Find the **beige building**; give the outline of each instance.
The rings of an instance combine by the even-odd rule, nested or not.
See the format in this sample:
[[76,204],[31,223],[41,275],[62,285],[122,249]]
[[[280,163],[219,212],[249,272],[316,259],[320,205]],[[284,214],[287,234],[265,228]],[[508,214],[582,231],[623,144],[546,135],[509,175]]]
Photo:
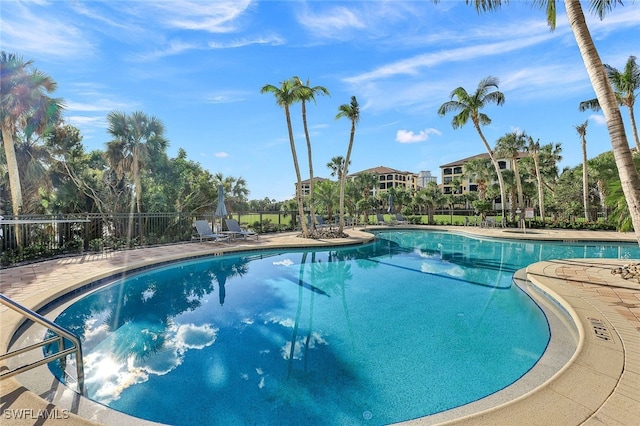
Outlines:
[[377,175],[379,183],[376,192],[384,192],[391,188],[395,188],[402,187],[408,190],[412,189],[417,190],[418,188],[418,174],[407,171],[401,171],[383,166],[379,166],[348,175],[347,178],[353,180],[358,174],[367,173]]
[[[475,159],[485,159],[490,162],[490,158],[488,153],[483,153],[445,164],[440,166],[442,181],[442,190],[443,194],[463,194],[477,192],[477,184],[470,179],[463,176],[463,166],[468,162]],[[507,159],[496,159],[501,170],[507,170],[511,169],[511,161]],[[494,209],[501,208],[499,197],[494,202]],[[518,158],[527,157],[527,153],[521,152]],[[461,184],[457,188],[453,185],[456,181]]]

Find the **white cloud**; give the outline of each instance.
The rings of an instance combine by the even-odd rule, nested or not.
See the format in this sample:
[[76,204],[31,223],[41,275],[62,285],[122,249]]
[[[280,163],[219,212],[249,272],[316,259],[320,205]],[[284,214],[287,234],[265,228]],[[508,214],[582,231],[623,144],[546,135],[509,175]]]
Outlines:
[[216,152],[214,155],[219,158],[225,158],[229,157],[229,154],[225,152]]
[[604,126],[606,125],[606,121],[603,115],[601,114],[592,114],[590,115],[589,115],[588,119],[593,122],[597,125],[600,126]]
[[275,46],[284,44],[285,40],[281,37],[277,35],[270,35],[261,37],[237,39],[229,42],[224,43],[218,42],[213,41],[208,43],[208,46],[213,49],[217,49],[236,48],[248,46],[253,45],[270,45]]
[[429,129],[422,130],[417,133],[407,130],[402,129],[397,131],[396,136],[396,141],[400,143],[413,143],[422,142],[428,140],[430,135],[434,134],[439,135],[443,134],[439,130],[432,128],[427,128]]
[[205,31],[213,33],[224,33],[234,31],[237,26],[235,22],[249,7],[253,1],[249,0],[238,0],[207,2],[188,0],[186,1],[179,1],[145,2],[145,7],[155,7],[158,13],[160,21],[166,26],[185,30],[194,30]]

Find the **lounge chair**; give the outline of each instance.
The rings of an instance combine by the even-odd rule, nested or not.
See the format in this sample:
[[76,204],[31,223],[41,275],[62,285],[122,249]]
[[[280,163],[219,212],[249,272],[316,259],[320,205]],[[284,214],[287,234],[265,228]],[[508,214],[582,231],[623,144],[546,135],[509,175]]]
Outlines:
[[229,236],[221,234],[214,233],[211,228],[208,221],[204,220],[196,220],[194,223],[194,227],[198,235],[194,235],[191,239],[199,239],[201,243],[204,240],[211,240],[214,242],[229,241]]
[[402,214],[398,213],[394,216],[396,216],[395,221],[395,223],[400,224],[408,224],[408,221],[404,219]]
[[377,224],[380,225],[391,225],[392,223],[386,221],[383,214],[378,213],[377,216]]
[[247,229],[243,229],[235,219],[225,219],[226,225],[230,233],[237,235],[241,235],[245,240],[249,236],[255,236],[258,241],[259,235],[255,232]]
[[329,224],[325,222],[324,218],[322,216],[318,215],[316,215],[316,227],[319,228],[325,228],[329,227]]

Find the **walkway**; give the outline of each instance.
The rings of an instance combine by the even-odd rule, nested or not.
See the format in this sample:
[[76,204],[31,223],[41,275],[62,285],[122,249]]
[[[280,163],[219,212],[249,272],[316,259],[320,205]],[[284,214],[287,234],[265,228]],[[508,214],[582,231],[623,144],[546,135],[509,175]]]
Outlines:
[[[568,303],[564,306],[574,317],[582,334],[579,349],[570,363],[542,386],[521,398],[472,416],[455,420],[450,424],[567,424],[608,424],[637,425],[640,414],[640,285],[611,274],[612,268],[627,263],[621,260],[564,260],[535,263],[527,269],[528,280]],[[232,244],[210,243],[191,243],[79,256],[52,260],[19,267],[0,270],[0,292],[35,311],[48,302],[98,279],[135,267],[139,267],[159,262],[214,253],[272,247],[291,247],[362,243],[371,240],[371,234],[349,229],[349,238],[334,240],[303,240],[292,234],[264,235],[258,240],[241,240]],[[122,415],[105,413],[104,406],[90,416],[77,408],[84,403],[70,390],[51,403],[44,399],[54,392],[57,385],[49,378],[49,391],[36,394],[28,389],[34,389],[22,375],[0,381],[0,404],[3,419],[11,419],[11,424],[92,424],[92,419],[109,424],[123,424]],[[490,237],[571,241],[635,241],[634,235],[612,232],[568,231],[530,231],[526,234],[474,227],[434,227],[439,230],[445,229]],[[0,347],[5,351],[20,322],[18,315],[0,306]],[[413,424],[432,424],[448,420],[434,416],[409,422]],[[127,418],[129,425],[149,423]],[[84,418],[72,413],[83,412]]]

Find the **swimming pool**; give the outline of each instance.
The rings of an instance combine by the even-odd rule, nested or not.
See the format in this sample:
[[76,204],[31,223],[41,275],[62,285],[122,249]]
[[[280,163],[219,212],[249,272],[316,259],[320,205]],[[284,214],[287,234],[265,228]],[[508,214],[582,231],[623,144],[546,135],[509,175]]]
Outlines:
[[469,238],[449,233],[414,231],[378,232],[378,240],[371,245],[319,251],[271,251],[234,254],[171,265],[137,274],[98,291],[66,309],[56,321],[78,333],[83,340],[89,397],[122,411],[147,419],[174,424],[288,423],[293,424],[383,424],[427,415],[481,398],[514,382],[536,364],[550,337],[544,314],[525,294],[511,284],[514,270],[541,259],[571,257],[639,257],[636,246],[560,244],[539,244]]

